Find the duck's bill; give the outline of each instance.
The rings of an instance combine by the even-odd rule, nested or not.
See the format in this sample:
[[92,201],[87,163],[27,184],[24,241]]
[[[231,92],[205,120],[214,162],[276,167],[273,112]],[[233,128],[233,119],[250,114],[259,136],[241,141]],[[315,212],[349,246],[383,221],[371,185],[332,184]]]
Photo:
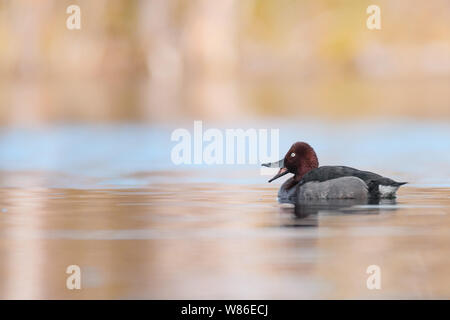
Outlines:
[[280,160],[275,162],[269,163],[265,163],[261,165],[266,167],[273,168],[280,168],[279,172],[272,178],[268,181],[269,183],[288,173],[287,167],[286,169],[284,166],[284,159],[282,159]]
[[284,168],[280,168],[279,172],[272,178],[268,181],[269,183],[285,175],[289,172],[288,169],[283,167]]
[[265,163],[261,165],[267,167],[272,168],[283,168],[284,166],[284,159],[274,162],[270,163]]

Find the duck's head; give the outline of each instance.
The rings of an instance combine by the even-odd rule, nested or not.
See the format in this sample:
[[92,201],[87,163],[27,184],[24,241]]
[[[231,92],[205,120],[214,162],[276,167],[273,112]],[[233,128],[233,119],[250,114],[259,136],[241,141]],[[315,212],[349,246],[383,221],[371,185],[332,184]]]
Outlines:
[[304,142],[295,142],[291,147],[282,160],[275,162],[262,164],[262,166],[270,167],[274,168],[276,167],[280,168],[279,172],[272,178],[267,182],[271,182],[276,179],[288,173],[292,173],[295,175],[294,178],[295,183],[299,182],[304,174],[313,169],[318,167],[319,164],[318,159],[314,150],[310,145]]

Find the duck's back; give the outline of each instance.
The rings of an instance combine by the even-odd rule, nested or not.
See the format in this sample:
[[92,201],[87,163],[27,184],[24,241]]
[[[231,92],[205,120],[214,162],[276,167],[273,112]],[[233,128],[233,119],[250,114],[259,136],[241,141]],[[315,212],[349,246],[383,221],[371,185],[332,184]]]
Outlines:
[[363,181],[367,187],[367,191],[371,197],[381,196],[382,197],[395,197],[395,193],[399,186],[405,184],[405,182],[397,182],[391,179],[372,172],[360,170],[354,168],[343,166],[322,166],[306,173],[302,178],[298,185],[300,186],[314,182],[321,182],[321,183],[345,177],[354,177]]
[[311,170],[304,175],[301,180],[299,184],[303,184],[308,182],[315,181],[321,182],[338,178],[342,177],[351,176],[357,177],[362,180],[367,184],[373,181],[377,181],[381,184],[386,185],[395,184],[395,181],[372,172],[359,170],[357,169],[345,166],[321,166],[321,167]]

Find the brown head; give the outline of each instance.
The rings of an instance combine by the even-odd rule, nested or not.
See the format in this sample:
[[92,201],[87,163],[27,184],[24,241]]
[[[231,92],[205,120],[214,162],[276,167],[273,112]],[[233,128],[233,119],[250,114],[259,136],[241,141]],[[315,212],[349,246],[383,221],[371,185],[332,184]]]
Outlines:
[[263,166],[270,167],[279,167],[280,169],[278,173],[271,179],[268,181],[270,182],[288,173],[293,173],[294,175],[293,183],[290,187],[291,187],[300,181],[304,174],[313,169],[317,168],[319,164],[317,156],[313,148],[308,144],[304,142],[295,142],[291,147],[282,160],[272,163],[263,164]]

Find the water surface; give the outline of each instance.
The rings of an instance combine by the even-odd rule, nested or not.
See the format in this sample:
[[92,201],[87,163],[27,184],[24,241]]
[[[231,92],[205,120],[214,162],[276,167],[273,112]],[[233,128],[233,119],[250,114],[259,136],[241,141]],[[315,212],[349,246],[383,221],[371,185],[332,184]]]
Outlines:
[[[267,176],[260,176],[259,166],[175,166],[170,163],[170,128],[151,128],[135,126],[97,127],[63,127],[47,129],[4,129],[0,139],[0,298],[110,298],[114,299],[239,298],[257,299],[344,298],[450,298],[450,232],[449,129],[444,125],[411,123],[377,124],[372,129],[383,134],[369,134],[364,126],[334,126],[306,123],[300,128],[284,125],[281,134],[283,151],[298,136],[314,145],[322,164],[344,164],[375,171],[409,183],[400,189],[397,200],[375,204],[359,203],[320,205],[295,210],[292,206],[277,204],[276,195],[279,184],[267,184]],[[82,269],[82,290],[66,289],[66,267],[75,264]],[[381,267],[381,290],[368,290],[366,270],[371,264]]]

